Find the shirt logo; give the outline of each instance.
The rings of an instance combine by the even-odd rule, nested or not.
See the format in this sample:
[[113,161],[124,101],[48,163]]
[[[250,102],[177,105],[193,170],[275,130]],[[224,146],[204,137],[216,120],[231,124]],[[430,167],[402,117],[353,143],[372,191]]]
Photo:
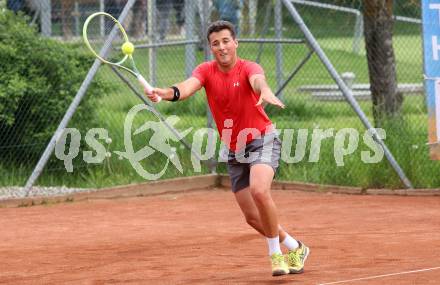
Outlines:
[[234,87],[239,87],[240,83],[239,85],[239,82],[236,82],[234,83],[233,84]]

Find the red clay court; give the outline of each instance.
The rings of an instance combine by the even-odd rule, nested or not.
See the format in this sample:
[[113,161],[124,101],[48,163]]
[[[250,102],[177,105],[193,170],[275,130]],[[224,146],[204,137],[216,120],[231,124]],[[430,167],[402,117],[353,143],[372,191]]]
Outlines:
[[27,207],[0,209],[0,284],[363,284],[440,284],[440,197],[329,194],[287,190],[273,190],[273,196],[278,205],[282,225],[297,238],[305,242],[311,249],[311,254],[307,262],[304,274],[275,277],[271,276],[265,240],[250,228],[244,221],[232,195],[226,187],[196,191],[186,191],[178,193],[166,193],[152,196],[111,199],[98,199],[67,203],[60,203]]

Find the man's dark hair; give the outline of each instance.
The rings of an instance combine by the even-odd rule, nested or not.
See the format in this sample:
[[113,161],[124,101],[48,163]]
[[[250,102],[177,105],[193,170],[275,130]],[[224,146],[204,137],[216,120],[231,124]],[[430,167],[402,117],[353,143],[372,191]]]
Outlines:
[[235,29],[233,24],[227,21],[222,20],[216,21],[210,24],[207,30],[207,35],[208,43],[210,39],[209,38],[210,34],[214,33],[215,32],[219,32],[225,29],[229,30],[233,39],[237,38],[236,37]]

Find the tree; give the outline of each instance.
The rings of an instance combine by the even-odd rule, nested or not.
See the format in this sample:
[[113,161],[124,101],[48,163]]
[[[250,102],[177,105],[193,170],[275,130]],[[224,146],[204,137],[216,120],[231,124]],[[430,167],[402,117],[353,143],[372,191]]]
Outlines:
[[371,86],[370,88],[372,96],[373,108],[373,114],[376,127],[380,126],[383,119],[399,116],[403,101],[403,95],[397,91],[397,85],[396,66],[392,39],[393,31],[393,0],[363,0],[364,12],[364,32],[368,63],[369,77]]

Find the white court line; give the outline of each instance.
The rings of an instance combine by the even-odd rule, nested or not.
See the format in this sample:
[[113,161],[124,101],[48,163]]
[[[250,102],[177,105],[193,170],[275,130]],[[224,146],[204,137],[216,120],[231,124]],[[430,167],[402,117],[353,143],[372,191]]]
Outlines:
[[379,278],[392,276],[399,275],[414,273],[426,271],[435,270],[440,269],[440,267],[432,267],[434,268],[429,268],[411,271],[407,271],[403,272],[395,273],[381,275],[366,277],[354,279],[339,281],[332,282],[326,283],[321,283],[317,285],[325,285],[336,284],[345,283],[349,282],[366,280]]

